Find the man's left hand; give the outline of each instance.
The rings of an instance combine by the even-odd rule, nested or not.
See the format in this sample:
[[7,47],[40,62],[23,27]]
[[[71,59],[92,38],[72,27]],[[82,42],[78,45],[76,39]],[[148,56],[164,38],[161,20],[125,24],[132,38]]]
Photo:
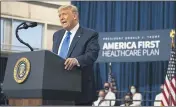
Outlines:
[[78,65],[78,62],[76,58],[70,58],[66,59],[66,60],[64,64],[65,65],[65,69],[70,70],[72,70],[73,67]]

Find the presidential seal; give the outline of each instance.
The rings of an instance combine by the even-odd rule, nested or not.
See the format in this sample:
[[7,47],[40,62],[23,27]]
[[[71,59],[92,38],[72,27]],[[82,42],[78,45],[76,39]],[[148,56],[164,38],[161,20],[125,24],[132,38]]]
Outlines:
[[24,82],[27,78],[29,74],[30,70],[30,62],[27,58],[23,57],[24,58],[20,58],[16,63],[14,69],[14,79],[18,84],[19,82],[19,84]]

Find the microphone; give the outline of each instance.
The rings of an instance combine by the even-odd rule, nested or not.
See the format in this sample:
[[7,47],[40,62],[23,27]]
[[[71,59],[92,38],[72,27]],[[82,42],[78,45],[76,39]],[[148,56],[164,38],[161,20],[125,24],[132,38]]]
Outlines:
[[29,23],[24,22],[22,27],[17,28],[20,29],[28,29],[30,26],[32,28],[37,26],[37,22],[33,22]]
[[17,27],[15,31],[16,37],[19,41],[20,42],[30,48],[31,51],[35,50],[29,45],[29,44],[25,42],[21,39],[20,38],[18,34],[18,31],[22,29],[28,29],[30,27],[36,27],[37,26],[37,22],[32,22],[30,23],[24,22],[19,25]]

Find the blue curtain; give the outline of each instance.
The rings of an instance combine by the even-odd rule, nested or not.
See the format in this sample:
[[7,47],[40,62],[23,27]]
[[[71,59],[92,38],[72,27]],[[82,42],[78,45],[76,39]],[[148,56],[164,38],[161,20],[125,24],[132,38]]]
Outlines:
[[[176,28],[176,2],[171,2],[147,1],[74,1],[71,3],[78,7],[79,11],[80,23],[83,26],[94,29],[99,32],[109,32],[130,31],[153,30],[162,29],[169,29]],[[153,103],[155,96],[159,91],[159,87],[164,81],[166,71],[167,67],[168,61],[163,61],[161,62],[157,61],[155,62],[128,62],[112,63],[112,71],[116,78],[117,86],[117,90],[120,91],[128,92],[131,85],[135,85],[138,86],[138,90],[142,93],[144,100],[153,100],[152,102],[143,102],[143,106],[149,106],[153,105]],[[96,82],[97,90],[102,88],[103,83],[107,81],[107,76],[108,68],[107,63],[99,63],[95,65],[95,70]],[[124,93],[118,93],[117,96],[118,99],[123,98]]]

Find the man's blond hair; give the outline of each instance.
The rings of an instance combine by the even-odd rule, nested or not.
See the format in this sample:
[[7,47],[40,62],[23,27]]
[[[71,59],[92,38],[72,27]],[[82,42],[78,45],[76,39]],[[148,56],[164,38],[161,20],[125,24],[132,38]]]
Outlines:
[[77,14],[78,15],[79,15],[78,12],[78,10],[76,6],[72,5],[63,5],[58,8],[58,12],[62,10],[72,9],[71,10],[72,12]]

